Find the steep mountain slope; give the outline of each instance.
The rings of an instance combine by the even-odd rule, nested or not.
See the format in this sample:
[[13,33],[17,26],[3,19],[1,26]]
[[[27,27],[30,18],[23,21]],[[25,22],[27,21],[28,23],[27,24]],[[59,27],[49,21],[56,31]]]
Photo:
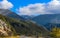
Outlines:
[[[32,36],[32,35],[36,35],[36,32],[38,35],[41,35],[41,32],[43,35],[45,34],[46,35],[48,34],[48,31],[41,26],[40,28],[38,25],[29,21],[27,22],[27,21],[23,21],[23,20],[16,20],[17,19],[11,18],[11,17],[5,17],[5,16],[0,15],[0,18],[2,22],[3,22],[8,25],[7,25],[4,26],[8,28],[6,30],[8,30],[8,32],[4,30],[4,31],[2,31],[2,33],[5,31],[6,34],[8,34],[10,36],[10,35],[27,35],[28,36],[28,35],[31,35]],[[4,33],[2,36],[5,35]],[[3,25],[2,26],[4,28]],[[10,32],[9,30],[11,30]],[[8,29],[10,29],[8,30]]]
[[11,36],[13,33],[14,32],[13,29],[8,22],[7,22],[5,17],[1,15],[0,16],[0,36]]
[[[31,35],[36,35],[36,31],[37,32],[39,36],[42,32],[42,35],[45,35],[43,34],[47,35],[49,31],[43,27],[41,25],[40,27],[36,24],[32,22],[28,21],[24,21],[20,20],[21,21],[12,19],[12,21],[9,21],[10,23],[16,31],[17,34],[20,35],[28,35],[26,36]],[[7,20],[8,20],[8,19],[7,18]],[[17,29],[18,29],[18,30],[17,31]],[[44,33],[44,31],[45,31],[45,32]]]
[[0,9],[0,14],[4,15],[5,16],[12,17],[10,18],[20,19],[24,20],[24,18],[11,11],[7,9]]

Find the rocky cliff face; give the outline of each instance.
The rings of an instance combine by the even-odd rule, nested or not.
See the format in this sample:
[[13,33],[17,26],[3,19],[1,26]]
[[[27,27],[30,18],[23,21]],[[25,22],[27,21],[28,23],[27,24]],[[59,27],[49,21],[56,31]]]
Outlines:
[[4,21],[0,19],[0,36],[6,36],[11,35],[11,31],[9,27],[7,27],[7,25]]

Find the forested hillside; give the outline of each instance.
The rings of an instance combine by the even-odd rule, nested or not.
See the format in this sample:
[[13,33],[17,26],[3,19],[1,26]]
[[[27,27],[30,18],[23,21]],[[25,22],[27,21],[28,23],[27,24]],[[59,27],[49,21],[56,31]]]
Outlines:
[[[9,17],[5,17],[5,16],[0,15],[0,19],[5,22],[7,25],[6,26],[7,28],[6,30],[9,28],[11,31],[8,30],[8,32],[6,31],[7,34],[9,35],[26,35],[26,36],[32,36],[32,35],[36,35],[36,32],[38,35],[41,35],[41,33],[44,34],[48,33],[48,31],[42,27],[42,26],[40,27],[36,24],[29,21],[27,22],[28,21],[18,20],[19,19],[9,18]],[[44,32],[45,31],[45,32]],[[9,33],[8,33],[9,32]]]

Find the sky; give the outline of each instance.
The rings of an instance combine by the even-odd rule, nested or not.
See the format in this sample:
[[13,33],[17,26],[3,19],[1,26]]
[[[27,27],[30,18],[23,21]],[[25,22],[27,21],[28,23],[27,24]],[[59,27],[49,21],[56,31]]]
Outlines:
[[[40,3],[44,3],[45,2],[46,3],[52,0],[17,0],[19,1],[15,0],[9,0],[7,1],[11,2],[14,6],[12,9],[14,12],[17,8],[26,6],[30,4]],[[0,0],[0,1],[4,1],[2,0]]]
[[0,0],[0,9],[9,9],[13,11],[19,15],[28,15],[30,16],[35,15],[33,16],[44,14],[60,14],[60,0]]

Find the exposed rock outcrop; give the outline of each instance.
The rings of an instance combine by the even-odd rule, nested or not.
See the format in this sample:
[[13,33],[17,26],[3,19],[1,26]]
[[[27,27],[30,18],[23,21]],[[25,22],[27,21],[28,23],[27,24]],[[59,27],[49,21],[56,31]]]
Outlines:
[[10,27],[9,29],[7,25],[4,21],[0,20],[0,36],[7,36],[12,34],[12,31],[10,29]]

